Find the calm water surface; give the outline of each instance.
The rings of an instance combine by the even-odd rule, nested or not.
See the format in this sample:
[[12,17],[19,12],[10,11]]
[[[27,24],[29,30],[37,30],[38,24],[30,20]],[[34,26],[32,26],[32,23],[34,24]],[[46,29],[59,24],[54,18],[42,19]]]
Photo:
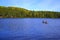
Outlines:
[[[60,19],[51,19],[47,18],[49,19],[45,18],[3,18],[5,19],[1,18],[0,19],[0,40],[60,40]],[[44,21],[47,20],[48,24],[46,24],[42,23],[43,19]]]

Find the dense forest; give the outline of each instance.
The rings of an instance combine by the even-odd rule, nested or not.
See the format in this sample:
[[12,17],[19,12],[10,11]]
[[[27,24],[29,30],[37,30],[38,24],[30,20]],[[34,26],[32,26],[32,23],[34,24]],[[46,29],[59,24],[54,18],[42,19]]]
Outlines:
[[0,18],[60,18],[60,12],[47,11],[33,11],[35,10],[31,11],[33,10],[28,10],[23,8],[15,7],[8,7],[0,6]]

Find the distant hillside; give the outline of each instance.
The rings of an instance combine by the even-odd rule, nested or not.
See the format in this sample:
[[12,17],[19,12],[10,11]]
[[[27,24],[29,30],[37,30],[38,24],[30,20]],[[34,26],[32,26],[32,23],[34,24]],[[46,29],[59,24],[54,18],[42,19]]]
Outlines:
[[14,7],[8,7],[0,6],[0,18],[60,18],[60,12],[47,11],[33,11],[22,8]]

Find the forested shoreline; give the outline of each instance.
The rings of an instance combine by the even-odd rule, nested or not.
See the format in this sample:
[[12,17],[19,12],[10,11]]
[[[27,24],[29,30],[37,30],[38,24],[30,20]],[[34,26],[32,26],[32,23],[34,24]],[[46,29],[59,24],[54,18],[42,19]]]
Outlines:
[[15,7],[10,7],[0,6],[0,18],[60,18],[60,12],[47,11],[33,11],[35,10],[31,11],[33,10],[28,10],[23,8]]

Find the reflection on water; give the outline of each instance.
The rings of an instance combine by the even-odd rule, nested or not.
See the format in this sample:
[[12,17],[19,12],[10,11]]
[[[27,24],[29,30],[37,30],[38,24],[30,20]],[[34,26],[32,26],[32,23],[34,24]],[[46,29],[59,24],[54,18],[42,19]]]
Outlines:
[[[21,19],[17,18],[13,18],[15,19],[10,18],[2,19],[1,17],[0,22],[0,38],[2,39],[3,38],[7,39],[5,40],[10,40],[14,39],[19,40],[25,40],[23,39],[29,40],[27,39],[36,40],[41,40],[39,39],[43,40],[41,39],[46,38],[44,39],[48,38],[55,38],[53,39],[57,38],[56,39],[58,38],[59,40],[60,36],[60,19],[48,19],[44,18],[46,19],[42,18],[19,18]],[[47,20],[48,24],[46,24],[42,23],[43,20]],[[27,36],[27,37],[26,38],[26,36]],[[9,37],[9,38],[8,39],[8,37]],[[3,39],[3,40],[4,40],[5,39]],[[47,40],[48,40],[49,39],[47,39]]]

